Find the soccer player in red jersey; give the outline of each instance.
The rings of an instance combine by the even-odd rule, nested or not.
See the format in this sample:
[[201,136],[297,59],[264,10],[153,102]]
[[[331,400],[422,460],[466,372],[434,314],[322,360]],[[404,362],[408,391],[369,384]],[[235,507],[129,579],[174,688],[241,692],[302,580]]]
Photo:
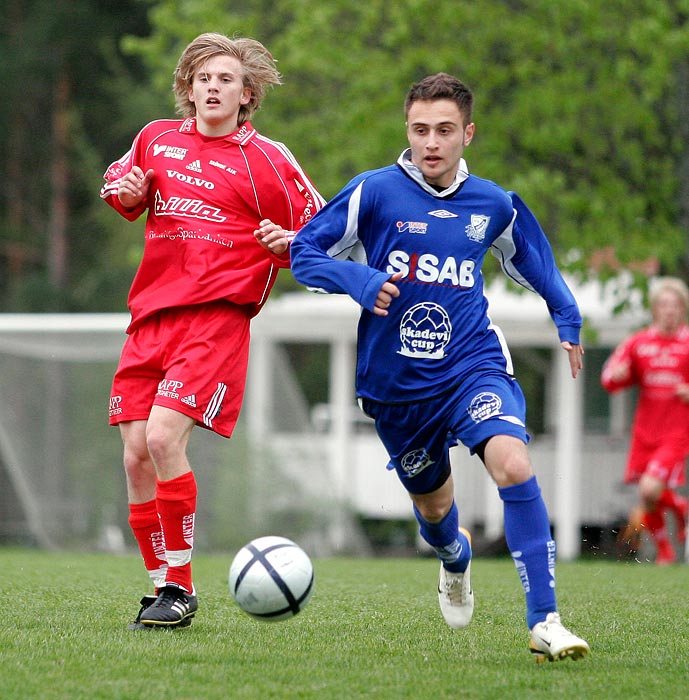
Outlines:
[[650,532],[657,549],[656,564],[673,564],[677,559],[665,526],[664,511],[671,511],[676,519],[678,539],[682,544],[686,538],[688,501],[674,490],[686,483],[685,465],[689,450],[689,327],[686,320],[689,307],[689,290],[682,280],[667,277],[658,279],[650,291],[651,325],[633,334],[618,346],[604,365],[601,378],[603,387],[610,393],[635,385],[639,388],[638,402],[632,427],[631,442],[624,482],[638,484],[640,504],[637,514],[630,517],[630,530],[643,526]]
[[291,239],[324,203],[288,148],[257,133],[249,120],[260,107],[267,88],[282,81],[272,56],[259,41],[209,33],[198,36],[185,48],[176,67],[173,87],[180,119],[161,119],[147,124],[135,138],[130,150],[108,168],[100,196],[128,221],[147,211],[144,252],[129,293],[130,324],[110,396],[110,424],[119,425],[124,445],[124,461],[129,507],[129,522],[156,594],[144,596],[134,629],[187,626],[198,608],[191,570],[197,485],[185,451],[193,428],[198,425],[230,438],[239,414],[247,372],[250,320],[262,308],[281,268],[289,268]]

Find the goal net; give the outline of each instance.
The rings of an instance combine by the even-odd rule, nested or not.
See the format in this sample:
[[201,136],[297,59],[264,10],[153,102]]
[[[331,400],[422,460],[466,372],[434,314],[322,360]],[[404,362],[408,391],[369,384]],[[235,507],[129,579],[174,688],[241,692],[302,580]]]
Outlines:
[[[135,546],[127,524],[128,516],[119,430],[108,425],[107,414],[110,385],[125,336],[127,314],[60,314],[42,315],[0,314],[0,543],[36,545],[47,548],[74,547],[125,551]],[[309,438],[311,414],[285,354],[278,351],[272,355],[270,405],[274,435],[250,438],[245,415],[249,394],[233,438],[229,441],[201,428],[193,432],[188,451],[199,487],[195,546],[210,551],[233,551],[255,536],[277,533],[297,540],[315,554],[329,554],[337,550],[360,551],[363,543],[346,503],[331,489],[326,443]],[[288,433],[301,436],[284,444],[279,435]],[[304,478],[296,465],[312,465]]]

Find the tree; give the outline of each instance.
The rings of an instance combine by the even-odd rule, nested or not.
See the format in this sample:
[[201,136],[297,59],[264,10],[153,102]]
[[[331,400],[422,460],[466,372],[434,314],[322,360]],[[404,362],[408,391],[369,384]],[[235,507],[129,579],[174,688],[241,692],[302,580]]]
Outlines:
[[0,135],[0,141],[7,156],[1,164],[3,181],[7,184],[0,201],[0,307],[9,310],[74,310],[112,304],[115,299],[124,307],[123,284],[107,285],[114,267],[107,255],[112,224],[96,210],[98,185],[103,169],[99,148],[112,152],[125,146],[118,137],[120,121],[113,99],[123,80],[108,80],[108,69],[117,69],[132,85],[136,62],[117,54],[114,38],[118,32],[148,31],[144,9],[139,2],[95,2],[91,0],[35,0],[27,2],[8,0],[0,44],[0,60],[3,97],[0,116],[6,127]]
[[471,170],[519,192],[543,220],[562,265],[581,276],[614,274],[615,269],[591,269],[591,253],[611,245],[623,267],[654,256],[666,272],[686,272],[688,205],[678,197],[689,190],[689,141],[684,137],[689,109],[686,88],[689,4],[688,0],[612,0],[608,2],[531,0],[439,3],[428,0],[409,0],[405,3],[304,0],[248,1],[231,11],[222,0],[205,0],[192,4],[172,1],[158,4],[151,14],[152,35],[129,44],[153,70],[159,68],[166,46],[178,52],[189,39],[210,27],[262,39],[278,59],[286,83],[267,98],[265,110],[254,121],[270,135],[288,142],[326,196],[331,196],[355,173],[392,162],[404,145],[402,99],[411,83],[430,73],[444,70],[461,76],[475,90],[477,135],[467,155]]
[[613,266],[592,268],[591,255],[604,247],[614,251],[613,263],[632,268],[635,261],[656,257],[663,272],[689,275],[689,81],[689,0],[610,0],[601,4],[584,0],[488,0],[453,3],[407,0],[403,3],[306,0],[249,0],[229,6],[224,0],[106,0],[7,0],[0,52],[4,101],[1,105],[4,189],[0,205],[0,308],[19,310],[121,309],[142,245],[140,228],[114,218],[96,198],[104,168],[127,149],[135,132],[152,117],[173,116],[172,71],[183,48],[195,35],[208,30],[252,36],[264,42],[278,59],[285,84],[272,91],[254,121],[259,129],[290,146],[326,197],[334,195],[354,173],[392,163],[405,144],[402,102],[409,85],[427,74],[443,70],[460,76],[475,90],[477,135],[466,156],[471,170],[520,193],[543,221],[561,264],[580,276],[614,274]]

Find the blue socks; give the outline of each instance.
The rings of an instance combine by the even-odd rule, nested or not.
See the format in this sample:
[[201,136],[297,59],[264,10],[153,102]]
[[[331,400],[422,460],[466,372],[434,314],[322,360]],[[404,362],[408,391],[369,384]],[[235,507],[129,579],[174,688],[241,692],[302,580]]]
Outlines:
[[508,547],[515,564],[526,595],[526,621],[530,630],[536,624],[545,620],[547,613],[557,611],[555,588],[555,543],[551,535],[548,513],[535,475],[523,483],[497,489],[504,504],[504,529]]
[[457,505],[453,500],[452,508],[439,523],[430,523],[425,520],[414,505],[414,513],[420,527],[420,534],[427,543],[432,546],[448,571],[456,573],[464,573],[471,559],[471,547],[467,537],[459,529],[459,519]]

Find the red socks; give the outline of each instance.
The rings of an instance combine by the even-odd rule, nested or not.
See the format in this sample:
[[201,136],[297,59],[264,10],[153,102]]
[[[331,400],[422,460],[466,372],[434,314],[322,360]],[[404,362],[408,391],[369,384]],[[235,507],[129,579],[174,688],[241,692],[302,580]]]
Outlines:
[[663,512],[659,506],[653,512],[645,511],[643,518],[643,523],[648,529],[656,545],[657,551],[656,563],[661,564],[671,563],[675,561],[675,553],[668,537],[667,531],[665,527]]
[[193,593],[191,566],[194,532],[194,525],[197,497],[197,486],[193,472],[189,471],[183,475],[167,481],[157,481],[156,500],[157,511],[165,538],[165,555],[168,565],[165,583],[179,585],[189,593]]
[[129,504],[129,517],[128,521],[141,553],[145,567],[156,588],[163,585],[167,566],[165,555],[165,543],[160,521],[158,514],[155,499],[147,502],[138,504]]
[[689,503],[686,498],[678,494],[668,487],[662,493],[658,501],[657,507],[659,511],[667,510],[671,510],[675,518],[677,525],[677,537],[679,542],[684,542],[686,539],[686,526],[687,516],[689,512]]

